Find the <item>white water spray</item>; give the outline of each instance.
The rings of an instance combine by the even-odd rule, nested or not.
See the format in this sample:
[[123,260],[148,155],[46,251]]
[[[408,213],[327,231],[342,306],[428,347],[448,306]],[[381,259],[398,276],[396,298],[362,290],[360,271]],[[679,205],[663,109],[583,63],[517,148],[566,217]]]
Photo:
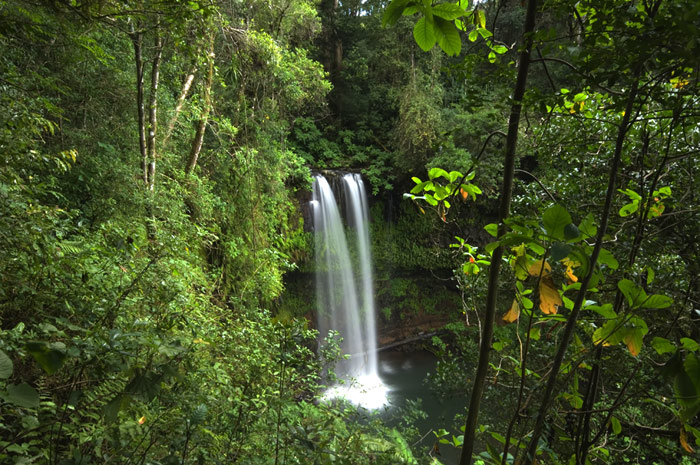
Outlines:
[[317,268],[316,281],[319,330],[322,338],[326,337],[330,330],[338,331],[343,339],[341,346],[342,353],[350,355],[350,359],[337,365],[335,369],[336,375],[346,383],[335,387],[327,393],[327,397],[342,397],[367,408],[378,408],[386,404],[386,389],[378,375],[374,294],[372,280],[370,244],[369,240],[367,199],[362,180],[359,174],[345,174],[342,179],[342,193],[346,203],[347,220],[356,232],[350,236],[351,245],[356,246],[357,259],[353,262],[337,202],[328,181],[322,176],[316,176],[313,186],[313,211]]

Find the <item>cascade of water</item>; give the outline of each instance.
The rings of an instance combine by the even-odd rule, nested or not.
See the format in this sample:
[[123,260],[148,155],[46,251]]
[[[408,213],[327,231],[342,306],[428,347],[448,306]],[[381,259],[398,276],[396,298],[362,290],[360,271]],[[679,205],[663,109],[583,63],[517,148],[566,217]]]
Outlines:
[[370,245],[369,241],[367,200],[361,176],[346,173],[342,180],[343,195],[345,199],[348,222],[356,230],[351,243],[357,247],[357,264],[351,260],[345,230],[334,194],[327,180],[322,176],[315,176],[312,200],[316,255],[316,280],[318,315],[318,328],[323,339],[330,330],[338,331],[342,337],[341,351],[350,356],[349,360],[336,366],[336,375],[347,382],[346,386],[335,388],[329,393],[329,397],[343,397],[369,408],[381,407],[386,401],[385,389],[378,376],[374,298],[372,280]]

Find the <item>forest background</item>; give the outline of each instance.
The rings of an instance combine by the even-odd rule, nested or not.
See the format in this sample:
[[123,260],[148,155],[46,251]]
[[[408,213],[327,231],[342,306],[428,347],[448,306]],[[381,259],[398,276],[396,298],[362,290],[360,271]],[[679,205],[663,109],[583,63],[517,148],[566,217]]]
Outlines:
[[[439,447],[463,447],[462,463],[696,463],[700,436],[700,303],[698,211],[700,4],[690,0],[641,1],[459,2],[269,0],[265,1],[2,1],[0,8],[0,459],[4,463],[92,464],[269,463],[437,463]],[[321,374],[339,355],[332,340],[317,353],[310,295],[313,240],[301,205],[308,199],[312,169],[361,171],[372,190],[372,234],[381,325],[416,331],[429,321],[443,330],[425,344],[440,360],[428,381],[438,394],[463,396],[471,414],[426,433],[412,426],[421,411],[409,404],[390,425],[353,405],[320,403]]]

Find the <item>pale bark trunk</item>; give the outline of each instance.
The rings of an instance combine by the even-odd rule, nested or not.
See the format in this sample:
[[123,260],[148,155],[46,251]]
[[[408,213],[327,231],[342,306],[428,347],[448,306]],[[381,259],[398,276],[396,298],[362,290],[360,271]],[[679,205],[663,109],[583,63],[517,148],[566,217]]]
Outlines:
[[131,29],[129,34],[134,48],[134,53],[136,72],[137,108],[137,122],[139,137],[139,144],[141,159],[141,163],[142,179],[146,185],[148,182],[148,159],[146,138],[144,98],[144,76],[143,74],[144,66],[142,54],[142,33],[136,31],[132,22]]
[[156,169],[156,161],[157,157],[156,146],[157,120],[157,94],[159,83],[160,60],[162,53],[163,43],[160,31],[160,21],[157,19],[155,31],[154,55],[152,64],[151,81],[149,104],[149,119],[147,139],[147,149],[149,165],[148,170],[148,189],[154,191],[154,181]]
[[197,70],[197,68],[194,64],[187,74],[177,101],[177,103],[172,116],[168,123],[165,135],[162,143],[162,147],[165,147],[171,136],[180,114],[185,101],[189,93]]
[[212,33],[210,40],[210,48],[208,56],[208,72],[204,90],[204,107],[199,121],[197,127],[192,145],[188,162],[185,170],[187,174],[190,174],[196,166],[201,150],[209,114],[211,110],[211,90],[213,82],[214,66],[214,61],[215,57],[214,50],[214,34]]

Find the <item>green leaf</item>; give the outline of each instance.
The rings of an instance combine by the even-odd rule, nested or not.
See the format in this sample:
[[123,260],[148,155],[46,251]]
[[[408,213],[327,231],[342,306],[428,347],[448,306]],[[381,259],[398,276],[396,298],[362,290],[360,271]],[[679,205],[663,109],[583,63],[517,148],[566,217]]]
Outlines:
[[583,234],[585,238],[589,238],[594,237],[597,233],[597,227],[594,221],[593,215],[589,213],[581,222],[578,227],[579,231]]
[[[484,28],[478,28],[476,29],[479,35],[484,39],[488,39],[488,38],[493,36],[492,32]],[[495,47],[491,49],[497,53],[499,53],[498,52]]]
[[438,205],[438,201],[434,198],[434,196],[430,194],[426,194],[425,197],[426,202],[432,206],[436,206]]
[[608,249],[601,248],[599,253],[598,262],[607,266],[612,270],[616,270],[619,266],[618,262],[612,254]]
[[469,34],[468,37],[469,41],[473,42],[477,40],[478,36],[478,34],[476,30],[472,30]]
[[461,39],[458,31],[452,23],[441,18],[435,18],[436,34],[438,44],[445,53],[449,56],[457,56],[461,51]]
[[671,306],[673,302],[673,299],[667,296],[657,294],[653,294],[646,299],[640,306],[644,308],[658,309],[667,308]]
[[553,261],[559,261],[567,257],[571,250],[571,246],[562,242],[555,242],[551,248],[551,257]]
[[409,2],[409,0],[393,0],[386,8],[382,17],[382,24],[384,27],[395,24],[401,16],[405,7]]
[[449,178],[449,182],[452,183],[453,183],[464,176],[463,175],[461,172],[457,171],[451,171],[448,176]]
[[38,392],[32,387],[24,382],[18,385],[11,384],[7,386],[6,391],[2,396],[6,402],[10,403],[17,406],[27,408],[38,408],[40,400]]
[[689,338],[681,338],[680,341],[682,348],[689,351],[694,352],[698,351],[699,347],[700,349],[700,344],[694,340]]
[[635,308],[642,306],[643,302],[647,301],[647,295],[645,291],[640,287],[635,284],[630,280],[626,279],[618,281],[618,288],[623,294],[626,298],[630,307]]
[[430,21],[424,16],[415,24],[413,31],[414,39],[421,49],[427,52],[432,49],[435,44],[437,39],[434,30],[432,21]]
[[687,355],[683,365],[686,372],[690,378],[694,383],[696,388],[696,392],[700,393],[700,360],[695,353],[691,353]]
[[564,228],[568,225],[572,223],[571,217],[565,208],[556,204],[550,207],[544,212],[542,217],[543,225],[549,236],[555,239],[561,240],[564,239]]
[[595,305],[591,305],[584,307],[588,310],[591,310],[597,313],[603,317],[607,319],[612,319],[617,318],[617,314],[613,310],[612,304],[608,303],[601,306]]
[[428,174],[430,179],[432,180],[438,177],[444,177],[449,180],[449,174],[444,169],[435,167],[429,170]]
[[484,228],[487,233],[494,237],[497,237],[498,232],[498,228],[497,224],[493,223],[489,224],[487,224]]
[[30,342],[25,345],[27,350],[37,362],[45,371],[49,375],[54,374],[64,363],[67,357],[65,351],[58,349],[56,345],[50,345],[45,342]]
[[624,189],[626,190],[618,189],[618,192],[622,193],[628,196],[632,201],[636,201],[638,202],[642,200],[642,197],[636,192],[630,189]]
[[611,417],[611,423],[614,435],[618,435],[622,432],[622,427],[619,420],[615,417]]
[[432,11],[433,15],[450,21],[458,18],[465,15],[465,10],[461,8],[458,4],[448,3],[444,3],[433,6]]
[[13,369],[13,363],[11,359],[7,355],[4,351],[0,350],[0,379],[8,379],[12,375]]
[[612,346],[617,344],[622,341],[625,333],[619,325],[618,320],[609,320],[601,327],[596,330],[593,335],[593,342],[596,346],[601,343],[605,346]]
[[620,217],[626,217],[634,213],[638,210],[639,204],[638,200],[633,202],[625,205],[619,210],[619,213]]
[[117,420],[119,411],[121,407],[123,397],[122,395],[118,395],[103,407],[102,411],[104,418],[107,423],[112,423]]
[[493,51],[498,54],[504,54],[508,49],[506,46],[502,45],[497,45],[493,47]]
[[564,236],[567,241],[570,241],[579,238],[580,234],[580,232],[578,228],[575,224],[571,223],[564,227]]
[[673,353],[676,349],[675,345],[672,342],[665,338],[659,337],[654,337],[650,344],[659,355],[662,355],[668,353]]
[[484,28],[486,27],[486,21],[485,12],[482,10],[477,10],[476,13],[476,20],[479,26],[479,27]]

